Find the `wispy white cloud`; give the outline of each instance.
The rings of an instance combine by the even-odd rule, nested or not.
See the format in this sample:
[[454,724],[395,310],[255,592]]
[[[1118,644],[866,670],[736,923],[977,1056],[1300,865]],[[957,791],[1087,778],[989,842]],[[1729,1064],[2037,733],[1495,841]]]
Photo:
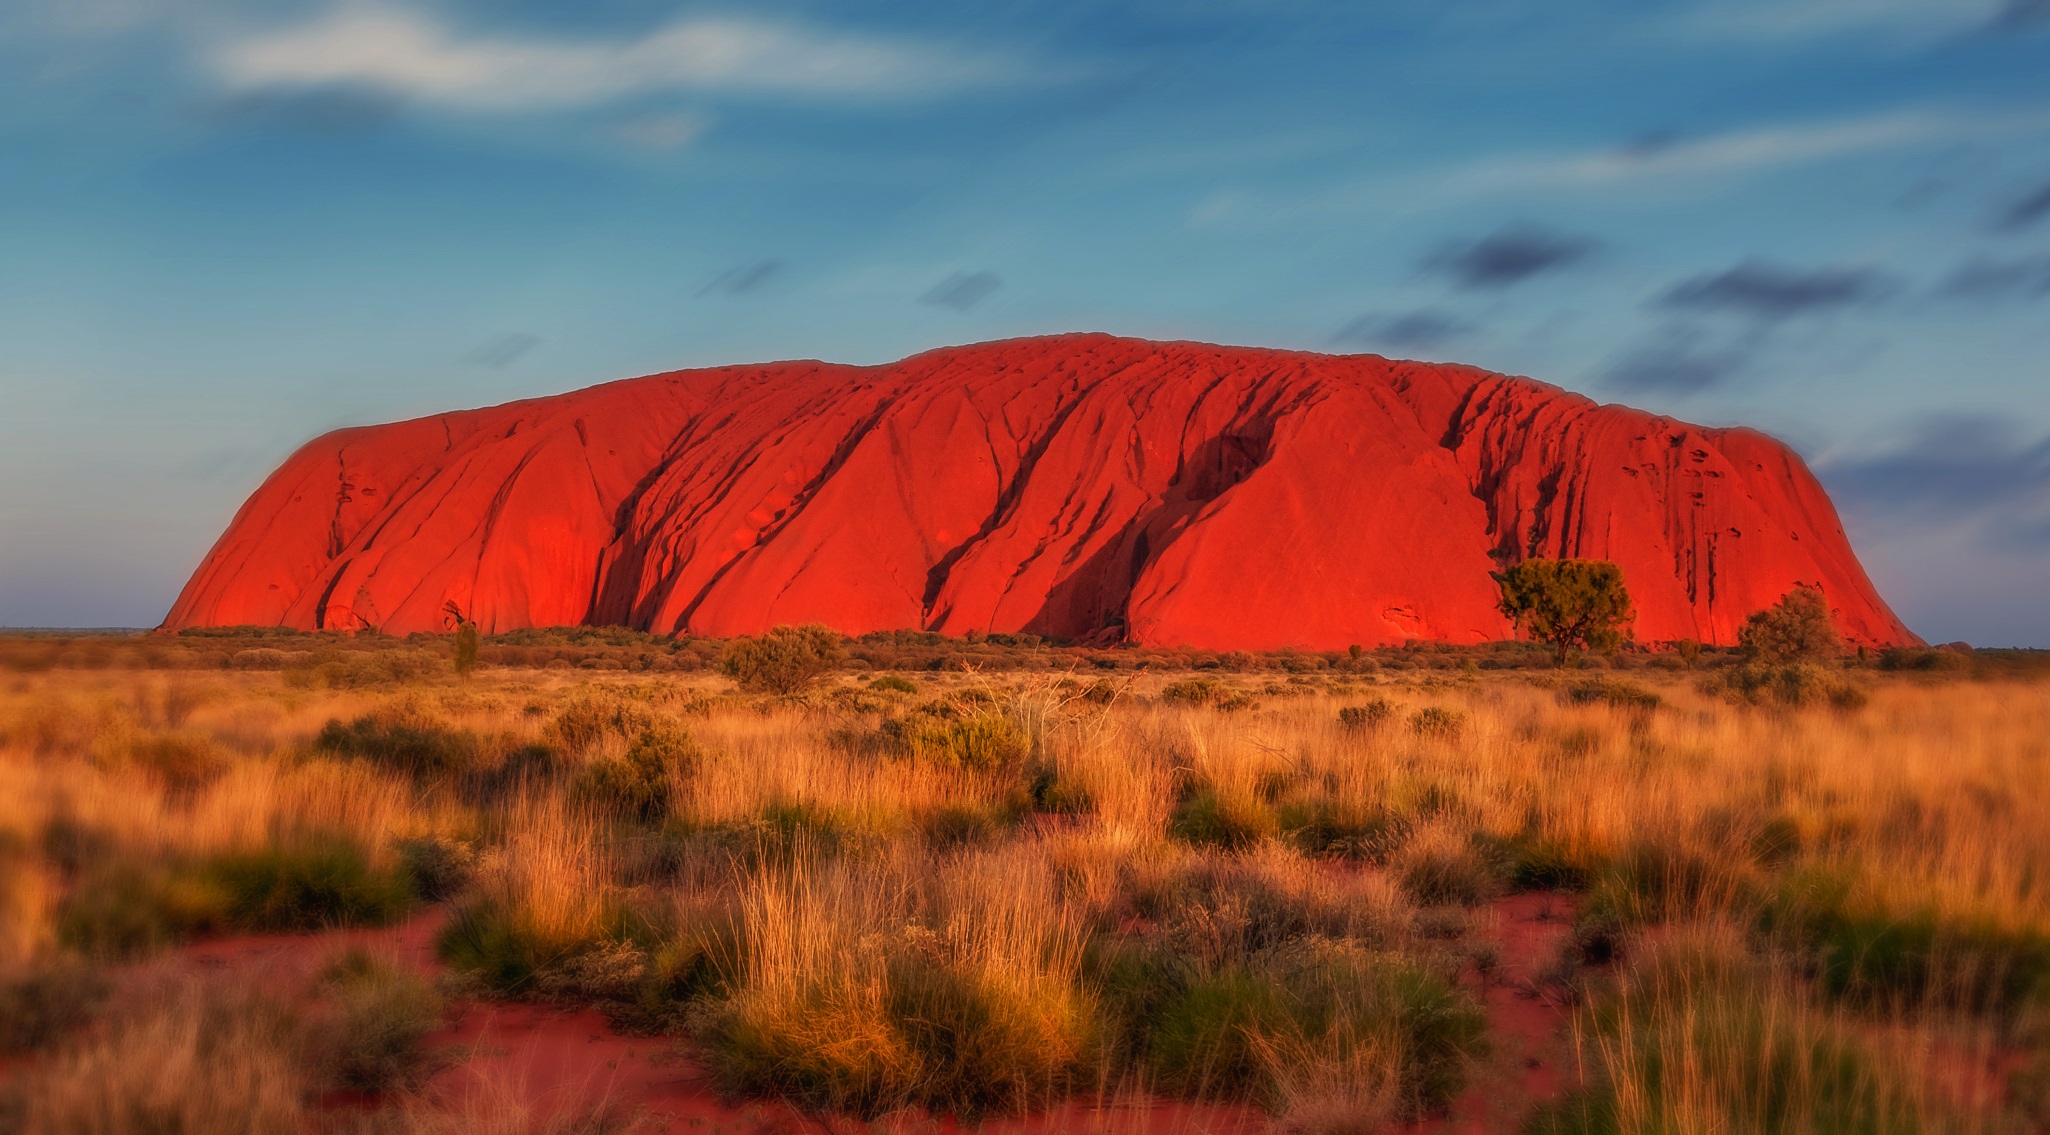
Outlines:
[[1620,148],[1493,159],[1451,172],[1443,181],[1450,188],[1480,193],[1510,190],[1597,188],[1635,182],[1738,174],[1902,147],[1939,139],[2009,133],[2019,126],[2050,124],[2042,115],[2023,121],[1998,117],[1964,116],[1937,110],[1910,110],[1857,119],[1757,127],[1695,137],[1658,138]]
[[643,116],[623,123],[614,129],[613,134],[618,140],[641,149],[662,151],[679,149],[698,139],[711,125],[711,121],[703,115],[687,111],[674,111]]
[[1674,135],[1611,148],[1495,155],[1431,169],[1355,180],[1314,192],[1272,196],[1232,189],[1218,191],[1191,210],[1190,223],[1204,225],[1251,218],[1301,219],[1366,211],[1423,211],[1482,198],[1550,196],[1575,197],[1678,191],[1692,193],[1727,182],[1812,163],[1959,140],[2008,138],[2050,131],[2050,111],[1995,114],[1924,108],[1835,121],[1763,125],[1691,137]]
[[233,88],[352,85],[384,90],[420,103],[481,112],[581,107],[642,94],[681,91],[848,97],[929,96],[1025,79],[1025,69],[1012,60],[923,40],[828,30],[796,22],[708,16],[682,18],[635,39],[604,41],[467,33],[407,7],[348,3],[305,25],[227,39],[212,52],[210,63],[219,80]]
[[1685,11],[1669,26],[1677,35],[1759,43],[1785,43],[1856,36],[1912,44],[1998,25],[2016,7],[2015,0],[1706,0]]

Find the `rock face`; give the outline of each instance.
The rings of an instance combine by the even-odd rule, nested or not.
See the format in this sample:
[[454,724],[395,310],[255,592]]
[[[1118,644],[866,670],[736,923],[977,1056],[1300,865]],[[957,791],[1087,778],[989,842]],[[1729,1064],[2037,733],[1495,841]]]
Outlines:
[[1820,586],[1849,642],[1878,645],[1915,642],[1868,582],[1822,489],[1788,448],[1749,429],[1706,429],[1572,395],[1545,384],[1457,366],[1079,335],[946,348],[876,368],[800,362],[667,373],[491,408],[329,433],[298,450],[247,502],[178,598],[165,627],[255,624],[406,632],[443,629],[451,600],[488,631],[587,623],[723,636],[818,621],[851,633],[908,627],[1239,650],[1510,638],[1489,572],[1526,556],[1602,558],[1620,563],[1638,609],[1637,638],[1731,643],[1744,618],[1799,584]]

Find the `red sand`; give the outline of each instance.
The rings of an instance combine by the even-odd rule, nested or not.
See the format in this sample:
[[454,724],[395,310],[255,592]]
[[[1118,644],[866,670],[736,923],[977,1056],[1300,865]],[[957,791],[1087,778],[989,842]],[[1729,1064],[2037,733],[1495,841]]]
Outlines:
[[[447,1025],[426,1041],[450,1060],[421,1093],[436,1105],[460,1110],[473,1101],[512,1100],[540,1115],[607,1104],[645,1120],[650,1130],[717,1135],[840,1135],[841,1129],[955,1135],[965,1127],[951,1117],[895,1115],[874,1126],[807,1115],[779,1101],[731,1101],[715,1092],[700,1062],[668,1038],[621,1036],[596,1012],[527,1004],[460,1002],[452,1007]],[[1498,901],[1478,929],[1500,945],[1500,963],[1485,980],[1470,971],[1465,979],[1480,990],[1488,1013],[1490,1050],[1448,1112],[1399,1129],[1412,1135],[1516,1130],[1535,1104],[1555,1097],[1575,1082],[1563,1028],[1568,1010],[1541,992],[1538,976],[1554,957],[1573,914],[1570,896],[1520,893]],[[190,962],[289,984],[305,982],[342,948],[360,944],[428,974],[441,972],[432,945],[445,913],[438,908],[392,929],[341,931],[309,936],[234,937],[195,944],[183,953]],[[1268,1118],[1257,1109],[1137,1098],[1104,1104],[1078,1099],[1048,1111],[987,1121],[974,1129],[992,1135],[1250,1135],[1267,1130]],[[375,1100],[337,1095],[328,1106],[350,1109],[375,1105]]]
[[1400,1129],[1416,1135],[1517,1132],[1538,1104],[1554,1100],[1579,1082],[1570,1045],[1562,1032],[1571,1010],[1541,983],[1542,971],[1558,957],[1560,944],[1573,918],[1574,898],[1553,892],[1509,895],[1493,905],[1494,937],[1500,948],[1499,964],[1480,986],[1488,1017],[1489,1054],[1472,1072],[1468,1086],[1448,1108],[1448,1114]]
[[490,631],[587,623],[724,636],[816,620],[852,634],[881,629],[1034,633],[1078,640],[1237,649],[1508,638],[1489,571],[1526,556],[1603,558],[1620,563],[1637,606],[1639,640],[1730,643],[1743,619],[1799,584],[1820,586],[1853,644],[1916,642],[1866,580],[1824,492],[1790,449],[1749,429],[1707,429],[1467,367],[1074,334],[943,349],[877,368],[798,362],[668,373],[487,409],[334,432],[305,445],[249,499],[167,615],[166,628],[252,624],[406,632],[443,629],[451,601]]

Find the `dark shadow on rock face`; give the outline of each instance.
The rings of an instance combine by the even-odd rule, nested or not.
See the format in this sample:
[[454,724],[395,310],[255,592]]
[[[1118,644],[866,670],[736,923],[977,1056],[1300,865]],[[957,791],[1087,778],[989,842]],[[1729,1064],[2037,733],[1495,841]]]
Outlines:
[[1044,606],[1027,622],[1026,631],[1050,637],[1088,639],[1124,631],[1131,592],[1148,565],[1164,554],[1185,531],[1198,512],[1252,475],[1269,458],[1274,422],[1263,418],[1241,423],[1198,447],[1183,463],[1159,503],[1129,520],[1115,536],[1050,589]]

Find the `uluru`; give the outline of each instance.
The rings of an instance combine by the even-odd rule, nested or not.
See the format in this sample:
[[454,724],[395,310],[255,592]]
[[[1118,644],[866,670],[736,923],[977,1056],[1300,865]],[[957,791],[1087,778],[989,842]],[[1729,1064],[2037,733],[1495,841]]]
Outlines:
[[1510,639],[1490,572],[1528,557],[1599,558],[1620,564],[1637,609],[1636,639],[1730,644],[1745,618],[1801,584],[1820,589],[1846,642],[1873,647],[1916,642],[1866,578],[1827,494],[1791,449],[1753,429],[1701,427],[1472,367],[1080,334],[942,348],[878,367],[791,362],[670,372],[487,408],[331,432],[297,450],[246,502],[175,601],[166,629],[250,624],[403,633],[446,629],[450,603],[488,632],[586,623],[715,636],[756,633],[778,624],[822,623],[851,634],[890,629],[1027,633],[1078,641],[1235,650]]

